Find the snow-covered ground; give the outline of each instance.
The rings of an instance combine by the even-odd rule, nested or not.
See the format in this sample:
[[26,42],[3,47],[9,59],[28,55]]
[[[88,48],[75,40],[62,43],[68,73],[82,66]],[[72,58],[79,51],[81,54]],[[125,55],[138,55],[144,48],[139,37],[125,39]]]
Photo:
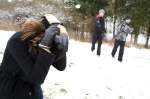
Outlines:
[[6,31],[0,30],[0,63],[2,61],[3,53],[5,49],[6,45],[6,44],[8,40],[15,32],[11,31]]
[[[57,71],[55,68],[51,67],[47,77],[43,85],[42,86],[44,93],[45,99],[150,99],[150,76],[149,78],[150,72],[150,50],[144,49],[129,48],[125,48],[124,58],[123,62],[119,62],[117,61],[118,51],[116,54],[116,58],[112,58],[110,54],[113,47],[106,44],[102,44],[102,50],[101,55],[100,57],[96,55],[96,51],[92,52],[90,50],[91,44],[72,40],[70,40],[69,50],[67,54],[67,67],[65,71]],[[6,31],[0,31],[0,49],[1,55],[0,53],[0,58],[2,58],[2,53],[4,50],[6,43],[8,39],[13,33],[9,32],[7,33],[3,33]]]

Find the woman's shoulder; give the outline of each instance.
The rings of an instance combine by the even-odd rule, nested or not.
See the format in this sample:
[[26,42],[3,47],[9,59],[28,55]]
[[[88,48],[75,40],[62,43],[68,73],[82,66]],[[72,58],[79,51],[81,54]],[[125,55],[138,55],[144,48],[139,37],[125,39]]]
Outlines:
[[21,33],[20,32],[16,32],[16,34],[15,32],[9,40],[8,40],[6,48],[10,50],[11,49],[12,50],[16,50],[18,48],[24,48],[22,47],[26,46],[26,42],[23,42],[21,39]]
[[21,40],[21,32],[16,32],[10,37],[9,41],[16,40]]
[[12,42],[10,43],[16,43],[21,41],[21,32],[17,32],[15,33],[9,38],[8,43]]
[[21,36],[21,32],[17,32],[15,33],[10,37],[13,38],[20,38]]

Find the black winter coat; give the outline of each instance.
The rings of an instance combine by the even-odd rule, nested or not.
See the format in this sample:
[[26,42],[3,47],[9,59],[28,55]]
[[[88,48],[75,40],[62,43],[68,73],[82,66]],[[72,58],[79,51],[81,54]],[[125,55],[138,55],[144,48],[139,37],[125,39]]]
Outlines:
[[28,41],[21,41],[20,36],[21,38],[21,33],[19,32],[17,32],[10,38],[7,44],[4,54],[0,69],[0,99],[38,99],[38,93],[36,93],[36,88],[40,87],[40,86],[44,81],[49,69],[50,65],[52,65],[56,68],[61,71],[65,69],[66,65],[66,54],[60,59],[57,61],[55,61],[55,57],[57,57],[53,54],[51,54],[41,49],[39,51],[38,55],[36,55],[33,57],[29,51],[29,45]]
[[105,27],[105,22],[104,18],[97,16],[95,20],[95,34],[98,35],[103,35],[101,34],[106,32]]

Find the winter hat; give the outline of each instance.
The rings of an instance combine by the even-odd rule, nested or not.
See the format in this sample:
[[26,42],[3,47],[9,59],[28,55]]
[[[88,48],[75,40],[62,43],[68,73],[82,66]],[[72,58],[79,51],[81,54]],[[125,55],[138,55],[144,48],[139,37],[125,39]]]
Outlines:
[[103,17],[105,13],[105,10],[104,9],[100,9],[99,12],[99,16]]
[[49,23],[50,24],[57,23],[61,23],[54,15],[50,14],[45,14],[44,16],[47,20]]

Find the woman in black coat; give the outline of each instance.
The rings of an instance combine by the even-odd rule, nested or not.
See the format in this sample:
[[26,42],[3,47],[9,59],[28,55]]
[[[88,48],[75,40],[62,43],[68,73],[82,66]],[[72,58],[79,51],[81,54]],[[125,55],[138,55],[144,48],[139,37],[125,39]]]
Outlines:
[[95,23],[95,29],[93,34],[92,41],[91,51],[93,52],[95,50],[95,46],[96,42],[98,42],[97,51],[96,55],[97,54],[99,57],[101,53],[101,47],[104,36],[105,31],[106,33],[105,25],[105,21],[104,17],[105,13],[104,9],[100,9],[99,12],[100,13],[96,16]]
[[[57,69],[61,71],[65,69],[66,65],[66,53],[62,51],[61,58],[58,58],[60,53],[59,52],[55,46],[53,46],[54,41],[53,38],[56,34],[56,31],[59,29],[53,27],[46,31],[44,35],[43,31],[42,26],[38,21],[34,20],[30,20],[30,21],[25,22],[20,32],[15,33],[9,40],[6,47],[2,62],[0,68],[0,99],[43,99],[43,95],[42,93],[41,86],[40,86],[44,81],[50,67],[50,65],[52,65]],[[45,34],[52,34],[50,35],[46,35],[46,36],[50,36],[48,42],[45,40]],[[43,45],[43,46],[38,47],[38,44]],[[48,44],[46,45],[43,44]]]

